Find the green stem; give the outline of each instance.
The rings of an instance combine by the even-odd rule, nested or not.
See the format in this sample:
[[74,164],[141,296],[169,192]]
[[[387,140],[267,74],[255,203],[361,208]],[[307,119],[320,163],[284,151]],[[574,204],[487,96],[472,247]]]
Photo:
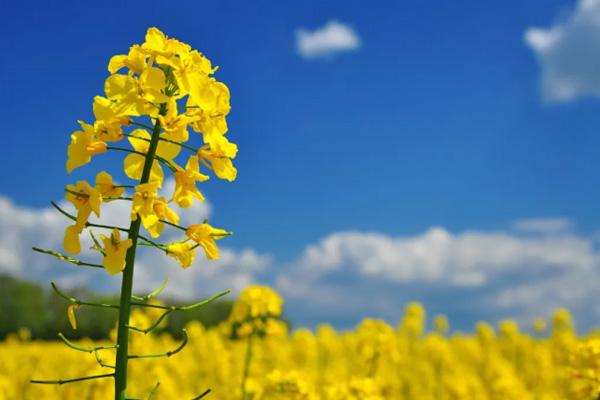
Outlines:
[[167,276],[161,285],[156,289],[150,293],[146,295],[142,296],[132,296],[132,299],[137,301],[146,302],[160,294],[166,287],[170,279],[168,276]]
[[112,373],[110,374],[105,374],[75,378],[70,379],[48,380],[30,380],[31,383],[38,384],[56,384],[61,385],[63,384],[75,382],[87,380],[96,379],[115,376]]
[[171,357],[179,352],[186,346],[188,342],[188,337],[187,332],[184,328],[182,331],[184,336],[182,342],[176,349],[162,353],[157,354],[153,354],[129,355],[128,358],[130,359],[153,358]]
[[38,252],[45,254],[51,255],[55,257],[60,260],[64,261],[80,266],[98,268],[105,268],[100,264],[90,263],[84,262],[55,251],[43,249],[36,247],[32,247],[32,250]]
[[247,393],[246,392],[246,383],[249,376],[251,359],[253,354],[252,350],[253,342],[253,332],[248,337],[245,357],[243,374],[241,386],[241,400],[246,400]]
[[208,389],[206,390],[201,394],[193,399],[191,400],[199,400],[203,398],[208,395],[211,391],[211,389]]
[[54,282],[51,282],[51,285],[56,294],[68,301],[70,304],[74,304],[80,306],[88,306],[104,308],[109,308],[118,309],[120,305],[100,303],[87,302],[79,300],[64,293],[58,288]]
[[74,343],[69,340],[61,333],[59,333],[58,336],[67,346],[75,350],[90,353],[100,350],[110,349],[114,349],[117,348],[117,345],[98,346],[88,347],[81,346]]
[[[118,346],[115,365],[115,400],[125,400],[127,397],[127,370],[129,357],[128,350],[129,328],[128,329],[131,307],[132,289],[135,258],[138,238],[141,222],[141,218],[137,217],[130,225],[128,237],[132,241],[132,245],[128,250],[126,256],[126,264],[123,272],[118,325],[117,340]],[[140,184],[148,183],[155,154],[158,146],[160,131],[160,121],[156,119],[147,154],[146,153]],[[166,107],[164,104],[160,106],[160,114],[166,113]]]
[[150,308],[154,308],[175,311],[187,311],[203,306],[212,302],[223,296],[228,295],[231,291],[230,289],[220,292],[213,296],[209,298],[189,305],[181,306],[165,306],[157,304],[146,303],[133,301],[131,303],[132,305]]

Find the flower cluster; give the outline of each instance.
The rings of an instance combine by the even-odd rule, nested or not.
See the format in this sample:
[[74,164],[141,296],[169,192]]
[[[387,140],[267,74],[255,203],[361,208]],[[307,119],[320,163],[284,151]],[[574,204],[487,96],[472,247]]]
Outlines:
[[266,286],[250,286],[243,290],[238,301],[234,305],[228,320],[227,328],[231,330],[231,335],[236,338],[245,337],[252,335],[281,335],[286,333],[287,325],[281,320],[283,300],[274,290]]
[[[161,250],[187,268],[193,263],[196,247],[202,247],[208,259],[219,258],[219,252],[215,241],[231,233],[213,227],[206,222],[185,227],[179,226],[179,218],[175,207],[186,208],[205,198],[196,185],[209,179],[208,170],[221,179],[233,181],[238,173],[231,160],[237,156],[237,146],[228,140],[226,117],[230,110],[230,96],[227,86],[212,77],[217,69],[202,53],[175,39],[169,38],[156,28],[149,28],[143,44],[132,46],[127,54],[112,56],[108,66],[109,75],[104,84],[105,96],[95,96],[93,104],[94,124],[79,121],[81,129],[71,135],[66,166],[68,172],[87,164],[96,156],[109,151],[127,152],[123,162],[124,175],[136,182],[130,185],[118,185],[105,170],[97,174],[95,185],[82,180],[66,187],[66,199],[73,204],[77,212],[73,224],[65,230],[64,247],[68,253],[77,254],[81,251],[80,237],[84,229],[96,226],[89,222],[90,215],[101,216],[102,204],[112,201],[132,201],[131,221],[139,220],[152,239],[139,235],[140,239]],[[115,227],[109,236],[102,235],[95,248],[104,254],[103,266],[112,275],[124,270],[127,250],[132,246],[131,236],[123,241],[120,231],[131,233],[128,229]],[[187,235],[179,242],[162,244],[152,241],[160,236],[167,224],[179,228]],[[174,191],[166,196],[158,196],[167,171],[172,172],[175,182]],[[190,129],[199,134],[197,139],[190,137]],[[121,146],[118,142],[128,142],[130,146]],[[184,167],[177,162],[183,156]],[[133,193],[126,195],[126,189],[132,189]]]
[[[196,320],[186,326],[190,338],[189,351],[179,353],[176,359],[141,360],[131,368],[131,397],[143,399],[156,381],[162,382],[156,398],[175,399],[192,398],[207,387],[212,389],[209,398],[224,400],[240,400],[239,385],[247,376],[246,399],[259,400],[382,400],[386,399],[509,400],[597,400],[600,395],[600,331],[592,331],[586,336],[578,336],[572,328],[569,314],[563,310],[558,312],[549,327],[532,335],[528,334],[512,321],[504,321],[498,328],[488,323],[479,323],[475,333],[440,334],[439,329],[414,334],[416,325],[412,319],[424,321],[427,327],[434,321],[427,318],[422,307],[412,304],[406,311],[401,323],[394,326],[379,320],[365,320],[356,329],[340,332],[325,324],[314,331],[303,328],[297,329],[289,336],[254,336],[252,363],[245,373],[243,366],[248,344],[245,340],[234,340],[221,329],[204,327]],[[70,375],[101,372],[93,355],[81,359],[57,343],[29,340],[25,332],[0,343],[0,353],[5,356],[0,363],[0,399],[12,400],[33,399],[85,399],[102,400],[109,398],[112,390],[110,382],[98,380],[94,385],[65,385],[58,387],[23,385],[25,380],[38,373],[53,377],[65,372]],[[168,335],[146,335],[142,333],[132,335],[131,346],[133,352],[157,351],[177,346],[177,341]],[[132,323],[141,326],[151,324],[157,317],[133,312]],[[87,339],[76,343],[82,346],[107,344]],[[40,363],[39,359],[45,352],[53,355],[47,363]]]

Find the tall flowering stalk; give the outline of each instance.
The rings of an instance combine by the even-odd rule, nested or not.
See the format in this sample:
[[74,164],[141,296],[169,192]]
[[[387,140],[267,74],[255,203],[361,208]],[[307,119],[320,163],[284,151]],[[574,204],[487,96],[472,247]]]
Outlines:
[[225,325],[230,337],[234,339],[246,339],[246,349],[240,389],[240,400],[247,400],[252,398],[247,388],[250,377],[251,364],[253,356],[254,337],[277,336],[285,336],[287,332],[287,325],[281,318],[283,310],[283,299],[272,289],[266,286],[258,286],[254,285],[248,287],[240,294],[240,298],[234,305]]
[[[184,269],[192,265],[197,247],[202,247],[208,260],[220,257],[216,241],[232,233],[211,226],[206,221],[188,226],[179,226],[179,216],[173,206],[188,208],[196,201],[203,201],[204,197],[196,185],[210,178],[199,170],[201,165],[219,178],[234,181],[237,172],[231,161],[236,155],[238,146],[228,141],[226,117],[230,109],[228,87],[212,78],[216,70],[205,56],[188,45],[165,35],[156,28],[149,28],[143,44],[132,46],[127,54],[112,57],[107,68],[111,74],[105,81],[105,97],[95,96],[93,104],[95,123],[78,122],[82,128],[71,135],[66,166],[68,172],[88,164],[92,158],[108,151],[125,152],[124,172],[135,184],[123,185],[115,183],[111,175],[104,171],[97,174],[94,186],[84,180],[66,187],[66,199],[73,204],[77,214],[71,214],[52,202],[54,207],[74,222],[65,230],[64,247],[67,254],[79,254],[81,249],[80,237],[85,230],[89,231],[95,243],[94,249],[102,256],[102,263],[83,261],[53,250],[33,248],[38,251],[80,266],[105,269],[111,275],[122,274],[120,304],[102,304],[82,301],[64,293],[52,282],[53,289],[70,303],[67,312],[72,325],[76,328],[75,310],[81,306],[114,308],[118,310],[117,344],[106,346],[82,347],[70,341],[63,335],[58,335],[68,346],[76,350],[93,353],[101,366],[113,371],[106,374],[53,381],[35,380],[31,382],[61,384],[91,379],[114,378],[116,400],[126,400],[127,396],[127,368],[129,359],[169,357],[182,349],[188,341],[185,329],[183,343],[175,349],[161,354],[130,354],[128,349],[130,329],[147,333],[155,329],[169,313],[197,308],[227,293],[223,292],[203,301],[186,306],[165,306],[147,303],[167,285],[143,297],[133,296],[132,291],[136,250],[139,245],[147,245],[175,259]],[[128,200],[131,204],[129,228],[89,222],[92,213],[100,217],[103,203]],[[149,327],[130,326],[130,313],[133,306],[163,309],[163,314]],[[175,188],[170,198],[159,197],[158,192],[168,171],[174,175]],[[165,227],[181,230],[182,240],[172,243],[157,242]],[[115,365],[104,362],[99,354],[106,349],[116,349]],[[188,127],[201,134],[202,142],[197,148],[190,141]],[[189,153],[184,168],[175,161],[182,151]],[[104,230],[99,241],[91,228]],[[126,139],[131,146],[116,145]],[[142,225],[146,233],[140,233]]]

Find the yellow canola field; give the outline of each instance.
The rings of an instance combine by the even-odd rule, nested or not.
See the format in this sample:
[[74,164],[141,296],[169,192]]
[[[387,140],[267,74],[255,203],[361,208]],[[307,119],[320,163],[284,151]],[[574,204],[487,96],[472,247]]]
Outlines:
[[[513,321],[503,321],[496,330],[486,323],[479,323],[473,335],[446,335],[447,323],[443,317],[436,317],[433,331],[425,332],[425,312],[419,304],[410,304],[400,325],[393,327],[380,320],[364,320],[354,331],[338,332],[328,326],[321,326],[314,332],[301,328],[290,334],[280,334],[231,339],[225,326],[205,330],[198,322],[188,325],[189,342],[185,349],[169,358],[130,360],[129,393],[130,398],[146,399],[157,381],[161,383],[154,399],[191,399],[210,388],[212,392],[205,399],[239,400],[242,396],[242,384],[249,342],[251,347],[245,390],[246,399],[262,400],[271,399],[379,400],[384,399],[447,400],[462,399],[529,400],[598,399],[600,395],[600,333],[578,338],[573,332],[569,315],[564,311],[557,312],[547,333],[539,320],[536,326],[538,333],[532,336],[522,333]],[[109,378],[58,385],[32,385],[30,379],[62,379],[111,372],[110,368],[99,367],[94,354],[74,351],[60,342],[29,341],[23,332],[0,343],[0,400],[58,399],[67,400],[103,400],[113,398],[113,380]],[[148,335],[132,332],[130,354],[158,353],[177,348],[180,342],[166,335]],[[114,359],[114,350],[104,350],[99,353],[105,364]],[[99,342],[80,341],[79,346],[103,345]],[[139,321],[146,316],[139,314],[132,317]]]

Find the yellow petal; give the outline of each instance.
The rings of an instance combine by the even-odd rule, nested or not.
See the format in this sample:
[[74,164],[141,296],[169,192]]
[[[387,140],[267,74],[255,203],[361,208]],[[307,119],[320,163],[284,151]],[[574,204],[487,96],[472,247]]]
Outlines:
[[[160,141],[158,145],[156,153],[157,155],[170,161],[174,159],[178,155],[181,150],[181,146],[176,144],[163,141]],[[168,135],[163,134],[162,137],[166,139],[175,140]]]
[[127,75],[115,74],[108,77],[105,82],[105,92],[108,97],[113,98],[121,98],[125,96],[134,90],[135,84],[135,78]]
[[77,328],[77,322],[75,314],[75,309],[79,307],[79,305],[75,304],[70,304],[67,309],[67,315],[71,326],[75,331]]
[[165,76],[163,71],[158,68],[152,67],[147,69],[141,77],[144,87],[160,91],[166,86]]
[[149,147],[149,140],[151,140],[151,136],[146,130],[142,129],[135,129],[131,134],[128,139],[134,149],[139,152],[146,153]]
[[203,240],[199,243],[201,247],[205,250],[206,255],[209,260],[216,259],[220,258],[219,257],[219,250],[217,246],[215,241],[211,238]]
[[126,66],[127,55],[115,55],[110,59],[108,67],[108,70],[112,75],[120,69]]
[[76,254],[80,253],[80,244],[79,235],[81,231],[77,225],[72,225],[66,228],[64,237],[63,246],[66,252],[72,254]]
[[124,162],[124,172],[129,178],[138,180],[141,178],[143,170],[144,162],[145,161],[144,156],[137,154],[130,154],[125,157]]

